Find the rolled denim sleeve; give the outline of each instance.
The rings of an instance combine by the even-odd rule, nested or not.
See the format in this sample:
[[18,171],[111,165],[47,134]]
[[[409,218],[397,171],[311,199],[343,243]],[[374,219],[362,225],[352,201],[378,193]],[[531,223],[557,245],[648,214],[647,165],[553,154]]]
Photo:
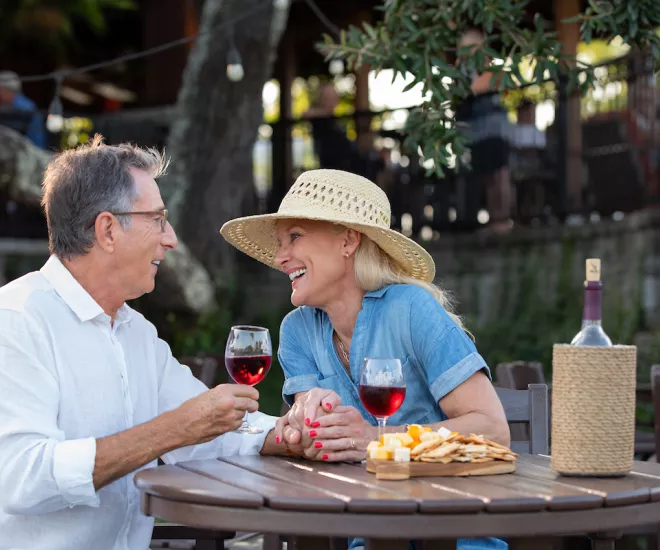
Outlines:
[[475,373],[483,370],[490,379],[490,370],[469,336],[461,329],[437,300],[428,291],[415,287],[410,305],[410,323],[412,344],[416,355],[420,360],[427,376],[431,392],[435,400],[439,401]]
[[280,340],[278,352],[278,359],[284,371],[285,379],[282,392],[283,399],[291,406],[296,394],[308,391],[319,386],[318,380],[319,376],[319,371],[311,352],[311,345],[305,340],[308,338],[304,323],[299,310],[294,310],[285,317],[280,328]]
[[95,438],[67,439],[57,423],[60,395],[57,375],[47,355],[48,343],[37,324],[26,316],[13,311],[2,310],[0,314],[0,443],[0,506],[7,514],[30,515],[48,513],[78,505],[99,507],[99,499],[93,484],[93,473],[96,451]]

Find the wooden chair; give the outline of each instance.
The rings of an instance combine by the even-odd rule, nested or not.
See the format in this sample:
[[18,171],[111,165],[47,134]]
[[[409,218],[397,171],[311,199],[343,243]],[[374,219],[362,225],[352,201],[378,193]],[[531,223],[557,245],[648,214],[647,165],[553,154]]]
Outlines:
[[[496,385],[505,388],[517,390],[523,390],[527,389],[529,384],[546,384],[543,368],[541,362],[536,362],[514,361],[509,363],[501,363],[496,366],[495,371],[495,375]],[[527,440],[529,437],[527,426],[521,424],[511,425],[511,436],[513,440]],[[549,419],[550,417],[550,404],[549,406]]]
[[[235,537],[235,533],[206,529],[198,529],[171,523],[156,523],[154,527],[150,549],[171,548],[171,541],[194,541],[190,549],[201,550],[217,550],[224,549],[224,541]],[[178,359],[180,363],[189,367],[195,377],[202,381],[209,388],[216,385],[224,370],[220,368],[220,359],[213,356],[196,356],[194,357],[183,357]]]
[[515,361],[508,363],[501,363],[496,366],[495,373],[496,384],[504,388],[522,390],[526,389],[529,384],[545,384],[546,382],[541,362],[535,362]]
[[513,440],[510,447],[514,452],[522,454],[549,454],[549,427],[548,404],[548,389],[546,384],[529,384],[527,391],[495,387],[496,392],[503,406],[508,423],[513,426],[522,424],[528,427],[526,431],[528,438],[524,440]]
[[[653,365],[651,368],[651,374],[650,378],[653,407],[654,427],[654,435],[655,450],[660,449],[660,365]],[[625,535],[638,536],[646,537],[646,548],[650,550],[653,549],[660,549],[660,524],[657,525],[643,526],[626,531]],[[660,456],[657,451],[649,460],[660,462]]]

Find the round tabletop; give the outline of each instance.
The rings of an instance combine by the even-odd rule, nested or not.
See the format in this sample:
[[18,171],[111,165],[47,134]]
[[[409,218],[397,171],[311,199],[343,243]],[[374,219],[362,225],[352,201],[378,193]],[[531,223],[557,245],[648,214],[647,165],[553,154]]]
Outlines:
[[655,523],[660,515],[660,464],[635,461],[631,474],[615,478],[564,477],[551,470],[549,457],[520,455],[515,473],[489,476],[417,478],[403,481],[384,481],[367,472],[364,464],[332,464],[277,457],[238,456],[212,460],[199,460],[143,470],[136,474],[135,483],[143,494],[142,507],[145,514],[188,526],[236,531],[257,531],[299,536],[360,537],[367,539],[419,540],[550,535],[609,532]]

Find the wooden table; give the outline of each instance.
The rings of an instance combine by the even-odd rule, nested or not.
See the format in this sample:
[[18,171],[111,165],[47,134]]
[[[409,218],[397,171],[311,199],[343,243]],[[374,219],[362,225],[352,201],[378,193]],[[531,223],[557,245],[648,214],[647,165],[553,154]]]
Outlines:
[[145,514],[189,526],[237,531],[254,531],[306,537],[362,537],[366,539],[366,548],[384,550],[407,549],[407,540],[428,540],[424,548],[455,547],[454,539],[493,536],[511,538],[589,533],[597,549],[612,549],[620,531],[633,527],[657,523],[660,519],[660,464],[635,461],[633,474],[617,478],[581,478],[560,476],[551,470],[549,457],[527,455],[519,457],[516,474],[466,478],[421,478],[404,481],[379,481],[360,464],[330,464],[271,457],[241,456],[168,465],[140,471],[134,480],[142,495],[142,509]]

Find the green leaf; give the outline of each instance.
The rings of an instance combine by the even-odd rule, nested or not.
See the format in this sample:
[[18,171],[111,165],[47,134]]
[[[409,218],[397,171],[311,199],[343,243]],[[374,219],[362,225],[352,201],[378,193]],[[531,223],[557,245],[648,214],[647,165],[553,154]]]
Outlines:
[[377,30],[366,22],[363,22],[363,27],[369,37],[373,39],[377,39]]

